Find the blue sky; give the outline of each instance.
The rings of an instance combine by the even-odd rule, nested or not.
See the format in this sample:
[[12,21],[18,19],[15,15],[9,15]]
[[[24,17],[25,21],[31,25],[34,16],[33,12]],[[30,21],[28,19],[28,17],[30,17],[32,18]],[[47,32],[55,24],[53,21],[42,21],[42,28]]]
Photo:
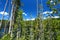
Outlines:
[[[6,1],[7,0],[0,0],[0,19],[1,19],[3,14],[4,8]],[[11,5],[9,9],[9,2],[10,4],[11,0],[9,0],[5,11],[4,18],[4,19],[8,19],[9,17],[9,12],[8,14],[9,10],[10,8],[11,10]]]
[[[30,15],[31,13],[33,18],[36,18],[37,12],[37,4],[36,0],[21,0],[22,4],[23,2],[23,6],[21,6],[21,7],[24,12],[25,13],[29,16],[24,16],[24,18],[29,19],[27,18],[31,18]],[[48,0],[44,0],[42,1],[43,3],[43,12],[48,11],[50,11],[46,4],[46,1]],[[39,0],[39,4],[41,1],[42,0]]]
[[24,12],[29,16],[23,16],[26,18],[30,18],[30,13],[34,19],[36,16],[37,7],[36,6],[36,1],[34,0],[21,0],[21,1],[23,4],[23,6],[21,7],[23,11]]
[[[30,14],[32,15],[32,18],[36,18],[37,12],[37,4],[36,0],[21,0],[21,3],[24,5],[20,7],[23,11],[23,18],[26,19],[31,19]],[[3,13],[5,2],[6,4],[6,0],[0,0],[0,20],[1,18]],[[4,19],[8,19],[9,18],[8,13],[10,8],[11,10],[11,5],[9,9],[9,3],[12,1],[10,0],[9,0],[8,4],[6,8],[6,12],[5,10],[6,13],[4,13],[8,15],[4,15]],[[46,4],[46,1],[48,0],[42,0],[43,3],[42,2],[43,6],[43,12],[50,11]],[[41,1],[41,0],[39,0],[39,4]],[[48,15],[43,14],[46,16]]]

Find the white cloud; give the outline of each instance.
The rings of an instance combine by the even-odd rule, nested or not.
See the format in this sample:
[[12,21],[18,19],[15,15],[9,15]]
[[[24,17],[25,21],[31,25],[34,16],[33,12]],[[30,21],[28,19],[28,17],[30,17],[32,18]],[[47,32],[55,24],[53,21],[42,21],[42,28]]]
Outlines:
[[36,19],[34,18],[30,19],[25,19],[25,21],[34,20]]
[[24,15],[27,16],[27,14],[23,12]]
[[1,11],[0,14],[4,15],[2,14],[6,15],[4,16],[8,15],[8,13],[3,11]]
[[46,17],[42,18],[45,19],[46,19]]
[[35,20],[35,18],[30,19],[33,20]]
[[59,18],[59,16],[53,16],[55,17],[50,17],[53,18]]
[[55,2],[54,5],[56,4]]
[[54,0],[49,1],[52,3],[53,1]]
[[46,13],[52,14],[54,12],[52,11],[47,11],[43,12],[43,14],[48,14]]
[[28,21],[31,19],[26,19]]
[[[52,19],[53,18],[59,18],[59,16],[51,16]],[[50,17],[46,17],[42,18],[45,19],[50,18]]]

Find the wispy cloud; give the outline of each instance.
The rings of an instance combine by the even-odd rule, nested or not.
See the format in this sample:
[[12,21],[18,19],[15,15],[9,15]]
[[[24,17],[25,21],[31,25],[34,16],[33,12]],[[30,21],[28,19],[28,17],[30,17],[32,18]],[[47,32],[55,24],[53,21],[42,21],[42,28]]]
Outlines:
[[49,1],[52,3],[53,1],[54,0]]
[[32,19],[27,18],[29,19],[25,19],[25,21],[34,20],[36,19],[34,18],[30,18]]
[[8,14],[9,13],[2,11],[1,11],[0,14],[3,15],[3,13],[6,17]]
[[33,20],[35,20],[35,18],[30,19]]
[[59,18],[59,16],[53,16],[55,17],[50,17],[53,18]]
[[27,16],[28,15],[24,12],[23,11],[23,15]]
[[45,14],[49,14],[47,13],[51,14],[54,12],[52,11],[46,11],[42,13]]
[[[52,19],[53,18],[59,18],[59,16],[51,16]],[[44,17],[44,19],[50,18],[50,17]]]
[[[50,17],[46,14],[50,13],[49,14],[49,15],[53,13],[53,11],[47,11],[43,12],[43,16],[45,14],[48,16],[46,17],[45,15],[43,19],[46,19]],[[59,18],[59,16],[51,16],[51,18]]]

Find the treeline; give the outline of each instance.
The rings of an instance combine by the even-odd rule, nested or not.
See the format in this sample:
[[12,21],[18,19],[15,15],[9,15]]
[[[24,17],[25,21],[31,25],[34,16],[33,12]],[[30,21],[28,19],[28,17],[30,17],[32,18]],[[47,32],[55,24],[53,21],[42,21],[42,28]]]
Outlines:
[[[38,20],[40,19],[34,19],[36,20],[26,21],[20,21],[20,26],[16,24],[14,25],[15,27],[13,29],[13,33],[12,31],[13,36],[12,39],[10,34],[8,34],[8,32],[4,35],[3,36],[0,40],[39,40],[39,38],[41,38],[39,33],[41,33],[39,32],[43,30],[39,30],[41,29],[40,28],[39,24],[40,25]],[[48,19],[43,20],[42,24],[43,22],[43,27],[44,31],[43,31],[44,35],[43,38],[44,36],[44,40],[60,40],[60,19],[58,17],[57,19],[53,18],[50,18]],[[38,22],[38,23],[37,24],[37,22]],[[6,30],[7,30],[7,29],[6,28]]]

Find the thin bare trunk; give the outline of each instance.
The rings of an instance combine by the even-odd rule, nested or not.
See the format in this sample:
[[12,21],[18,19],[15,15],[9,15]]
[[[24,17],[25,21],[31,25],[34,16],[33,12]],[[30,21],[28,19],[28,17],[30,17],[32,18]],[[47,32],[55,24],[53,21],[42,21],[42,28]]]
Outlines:
[[4,14],[8,3],[8,0],[6,0],[6,4],[5,4],[3,13],[0,25],[0,29],[1,28],[3,19],[4,18]]
[[17,30],[17,40],[19,40],[20,35],[20,31]]
[[6,27],[7,23],[5,22],[4,33],[6,33]]
[[[6,33],[6,30],[8,29],[7,25],[8,25],[9,22],[9,19],[10,19],[10,11],[11,9],[10,9],[10,6],[11,6],[10,4],[11,4],[11,2],[9,2],[9,7],[8,8],[9,8],[8,12],[9,11],[9,14],[8,15],[9,17],[8,17],[8,22],[5,22],[4,33]],[[6,28],[7,28],[7,29]],[[8,33],[8,32],[7,32]]]
[[13,14],[14,4],[12,4],[11,14],[10,18],[10,22],[9,31],[9,35],[11,32],[11,37],[13,36],[12,32],[13,30]]
[[11,32],[12,22],[13,10],[14,5],[12,5],[11,15],[10,20],[10,22],[9,33]]
[[40,23],[39,21],[40,25],[40,31],[39,36],[40,36],[39,40],[44,40],[44,30],[42,22],[43,20],[43,7],[42,0],[41,1],[41,2],[39,6],[39,10],[40,16],[39,14]]

